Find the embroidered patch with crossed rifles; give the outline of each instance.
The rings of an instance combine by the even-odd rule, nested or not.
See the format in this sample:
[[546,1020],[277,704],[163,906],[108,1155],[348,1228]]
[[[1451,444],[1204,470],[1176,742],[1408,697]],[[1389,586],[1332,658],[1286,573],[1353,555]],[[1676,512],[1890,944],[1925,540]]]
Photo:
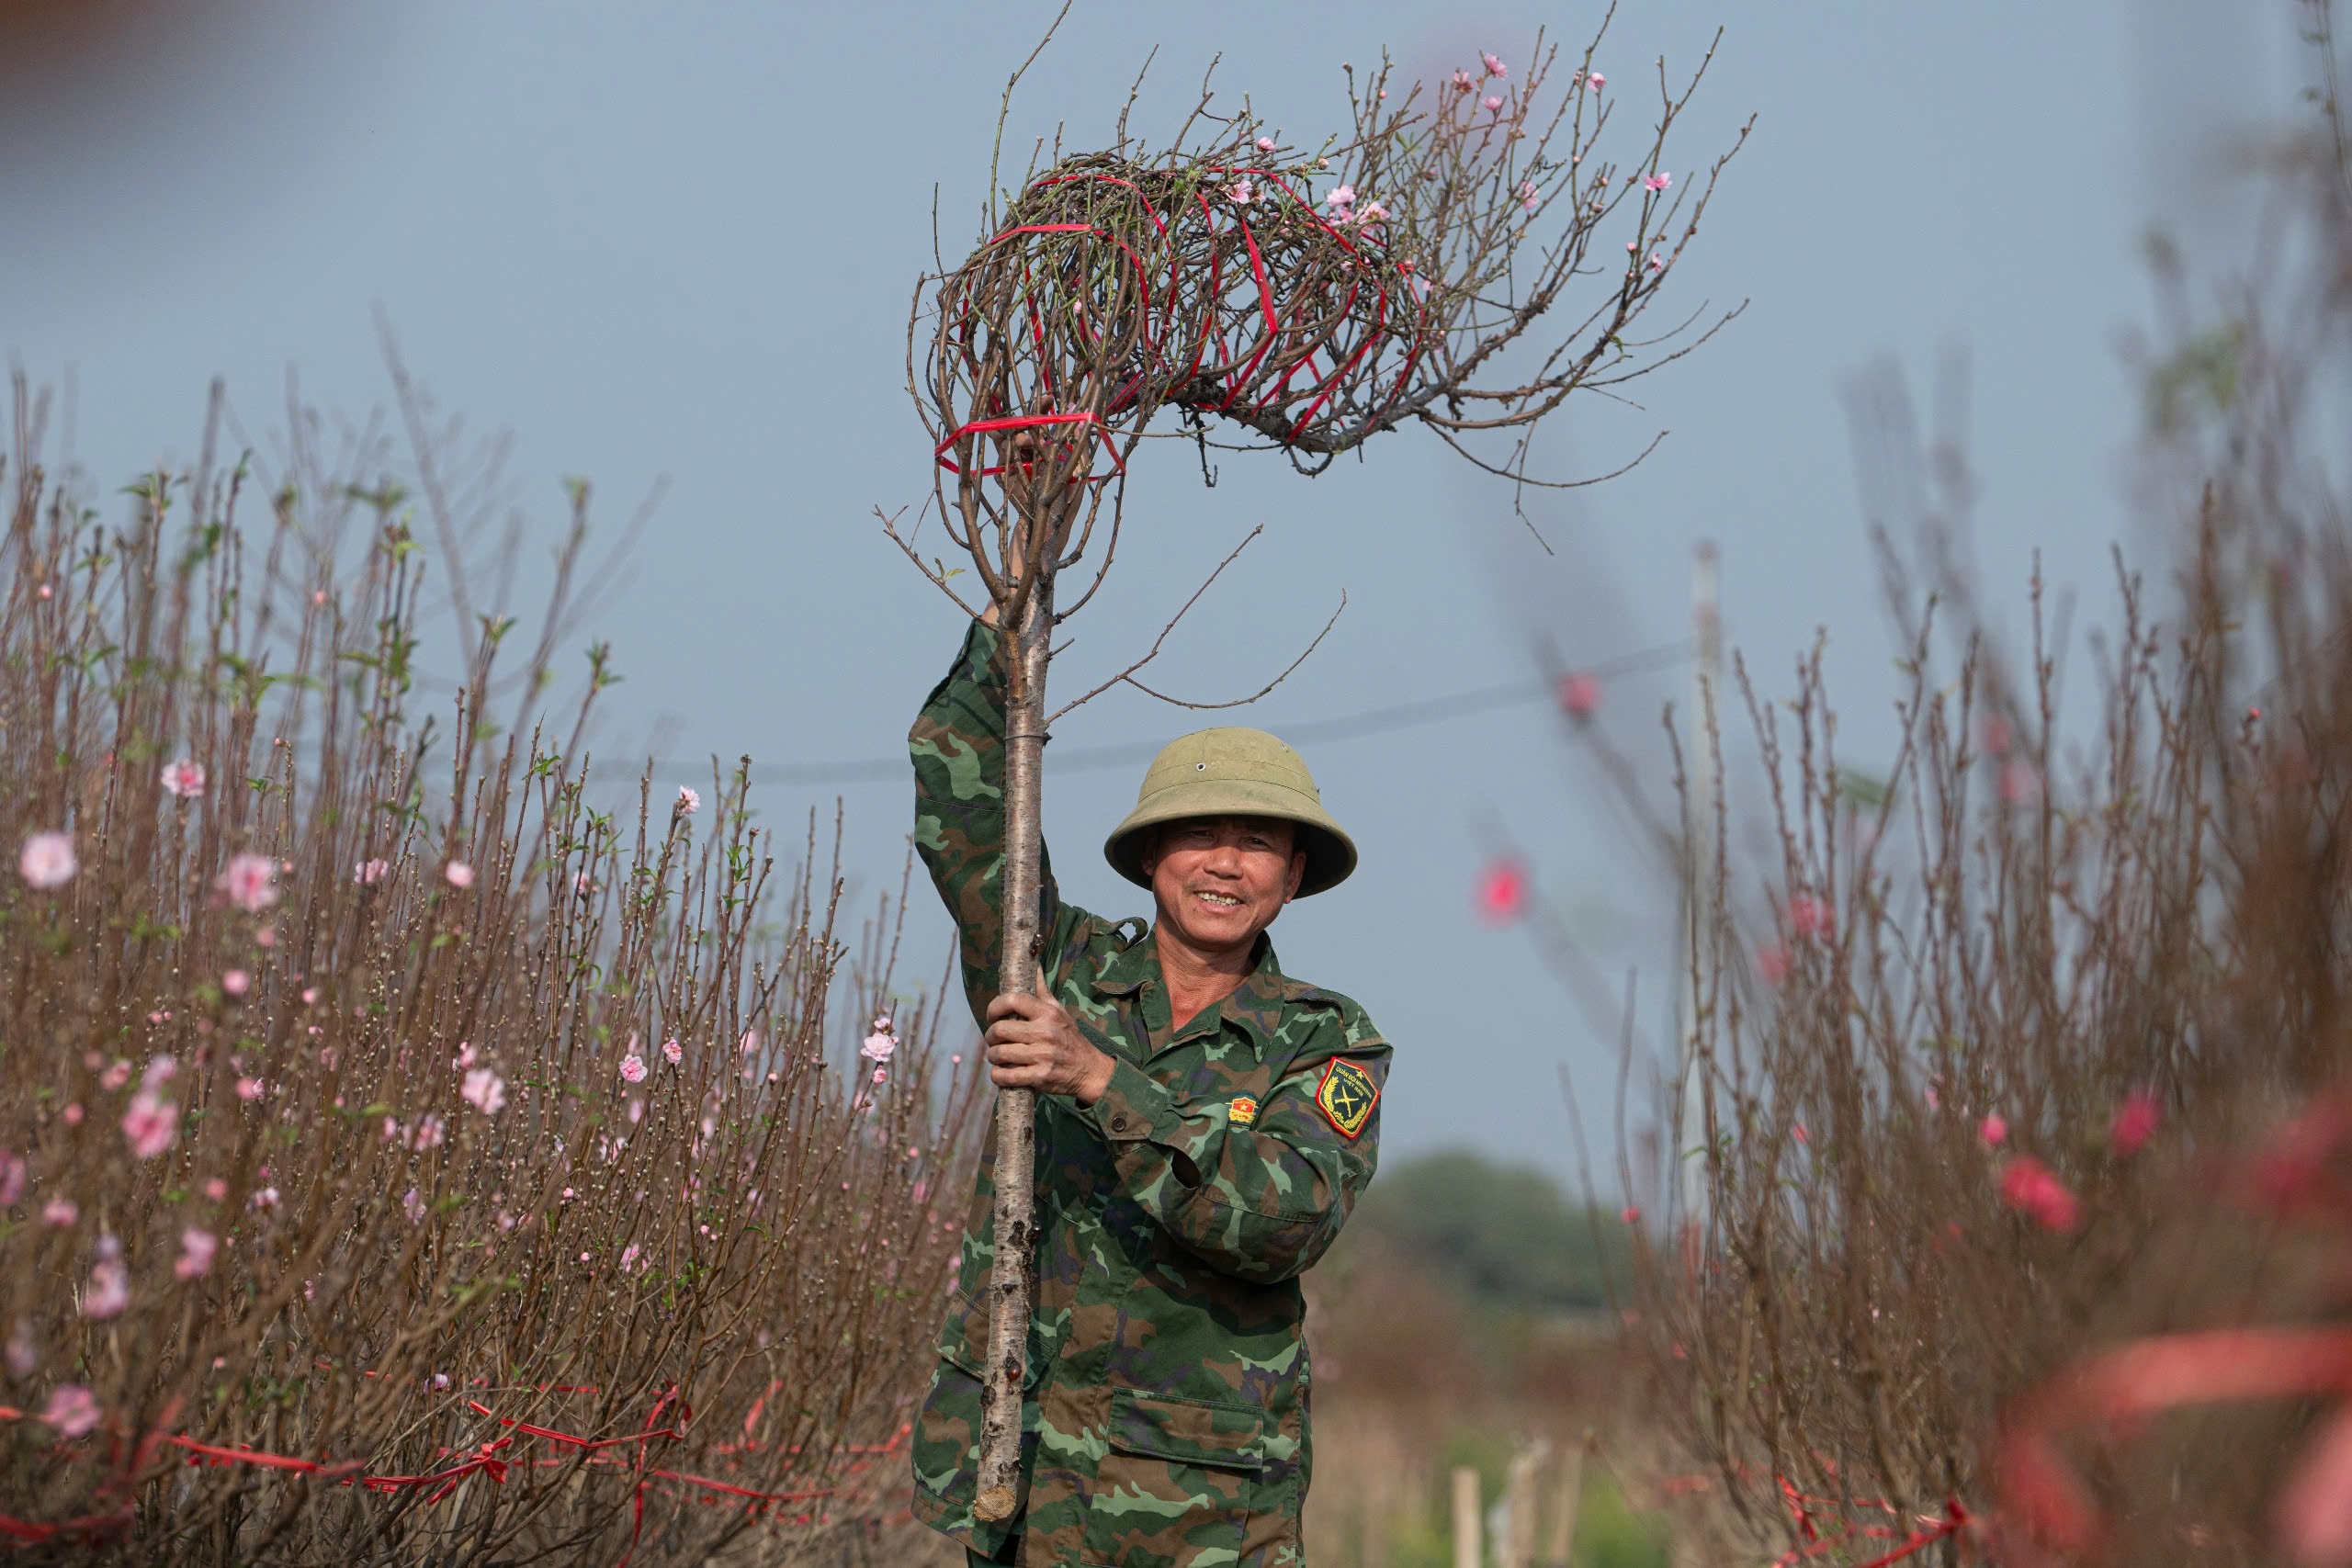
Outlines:
[[1381,1092],[1372,1077],[1353,1062],[1335,1057],[1329,1064],[1317,1089],[1316,1103],[1335,1128],[1351,1141],[1357,1137],[1372,1113]]
[[1252,1097],[1238,1096],[1231,1100],[1228,1109],[1228,1119],[1230,1125],[1246,1126],[1254,1122],[1259,1110],[1258,1102]]

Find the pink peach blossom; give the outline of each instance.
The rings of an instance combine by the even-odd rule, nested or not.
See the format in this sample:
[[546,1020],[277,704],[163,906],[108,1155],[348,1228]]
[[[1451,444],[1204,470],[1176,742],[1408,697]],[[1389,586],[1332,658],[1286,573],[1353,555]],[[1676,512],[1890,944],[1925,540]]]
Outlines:
[[25,1182],[27,1168],[22,1158],[13,1155],[0,1156],[0,1208],[12,1207],[21,1197]]
[[1481,107],[1492,113],[1498,113],[1504,106],[1505,99],[1498,96],[1487,96],[1481,100]]
[[1342,184],[1332,190],[1326,197],[1326,204],[1338,209],[1346,209],[1351,207],[1357,197],[1352,186]]
[[2076,1229],[2080,1222],[2079,1203],[2070,1190],[2043,1164],[2027,1156],[2016,1156],[2007,1162],[2002,1174],[2001,1193],[2004,1201],[2049,1231],[2064,1234]]
[[1453,73],[1451,84],[1457,93],[1466,94],[1474,90],[1474,80],[1466,70],[1457,70]]
[[223,973],[220,982],[221,991],[232,997],[243,997],[250,988],[251,979],[249,973],[241,969],[230,969]]
[[664,1041],[661,1048],[662,1056],[673,1066],[678,1065],[682,1060],[683,1049],[679,1041],[673,1037]]
[[1273,152],[1276,149],[1276,143],[1272,138],[1266,136],[1261,136],[1255,142],[1257,150],[1262,152]]
[[23,844],[18,862],[19,874],[26,882],[38,889],[54,889],[71,880],[79,869],[71,837],[61,831],[37,831],[28,836]]
[[232,903],[249,913],[256,913],[277,903],[280,896],[276,886],[277,863],[267,856],[244,852],[233,856],[213,885]]
[[701,798],[697,791],[686,786],[680,786],[675,807],[680,814],[691,816],[698,812],[701,806]]
[[1598,711],[1601,698],[1601,689],[1598,677],[1589,672],[1572,672],[1560,678],[1555,694],[1559,706],[1566,715],[1579,722],[1589,720]]
[[1525,870],[1515,859],[1502,858],[1492,863],[1481,874],[1477,887],[1476,901],[1479,913],[1488,923],[1503,923],[1518,919],[1525,913],[1528,900],[1528,879]]
[[1651,192],[1664,192],[1671,186],[1672,175],[1667,171],[1644,176],[1642,183],[1645,189]]
[[206,786],[206,773],[202,765],[189,759],[183,758],[166,765],[162,771],[161,783],[163,789],[171,795],[184,799],[202,796]]
[[119,1245],[111,1235],[101,1235],[97,1244],[98,1259],[93,1264],[81,1305],[82,1316],[97,1322],[119,1316],[130,1304],[128,1272],[120,1258]]
[[1507,77],[1508,71],[1505,62],[1492,53],[1481,51],[1481,59],[1486,73],[1498,79]]
[[505,1085],[503,1079],[489,1067],[480,1067],[466,1073],[460,1091],[461,1097],[485,1115],[496,1115],[505,1105]]
[[264,1081],[257,1078],[241,1076],[236,1081],[235,1091],[240,1099],[248,1102],[259,1100],[265,1092]]
[[2127,1095],[2113,1114],[2109,1127],[2110,1145],[2117,1156],[2129,1156],[2145,1145],[2154,1134],[2161,1121],[2161,1109],[2155,1095],[2148,1089],[2136,1089]]
[[171,1147],[176,1138],[177,1105],[159,1098],[152,1089],[143,1089],[135,1095],[120,1121],[121,1129],[136,1157],[142,1160],[156,1158]]
[[1524,181],[1519,188],[1518,194],[1523,209],[1529,212],[1536,211],[1541,203],[1538,189],[1532,181]]
[[218,1245],[218,1238],[210,1232],[196,1227],[187,1227],[181,1232],[182,1253],[175,1262],[175,1276],[181,1280],[188,1280],[203,1275],[209,1270]]
[[642,1081],[647,1074],[646,1066],[642,1058],[633,1053],[623,1057],[619,1068],[619,1074],[625,1081],[633,1084]]
[[1251,204],[1256,198],[1256,192],[1251,181],[1246,176],[1236,181],[1227,190],[1227,194],[1232,201],[1238,205],[1246,206]]
[[1828,937],[1833,930],[1833,913],[1827,902],[1811,895],[1800,893],[1790,897],[1787,908],[1790,929],[1796,936],[1809,939]]
[[62,1228],[73,1225],[78,1218],[78,1207],[70,1200],[61,1196],[51,1198],[42,1208],[43,1222],[53,1227]]
[[463,861],[450,860],[443,868],[444,877],[452,887],[461,890],[470,888],[474,884],[475,873],[470,864]]
[[390,870],[389,863],[381,858],[372,858],[356,863],[355,867],[354,882],[357,885],[371,886],[382,880]]
[[1590,73],[1586,79],[1587,85],[1597,91],[1604,87],[1607,78],[1602,73],[1595,71]]
[[66,1439],[79,1439],[96,1428],[101,1418],[101,1412],[95,1396],[89,1389],[77,1383],[66,1383],[53,1388],[40,1418]]
[[1987,1146],[1998,1146],[2006,1141],[2008,1134],[2008,1127],[2005,1118],[1996,1111],[1984,1116],[1979,1125],[1979,1136]]

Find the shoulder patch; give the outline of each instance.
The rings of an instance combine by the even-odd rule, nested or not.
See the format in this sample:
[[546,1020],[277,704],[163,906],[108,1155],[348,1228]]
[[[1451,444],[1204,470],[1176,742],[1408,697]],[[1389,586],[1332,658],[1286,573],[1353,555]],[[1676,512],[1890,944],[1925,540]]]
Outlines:
[[1329,1061],[1317,1090],[1316,1103],[1336,1130],[1351,1141],[1358,1136],[1374,1111],[1381,1091],[1370,1074],[1351,1061],[1336,1056]]
[[1228,1109],[1228,1119],[1230,1125],[1246,1126],[1254,1123],[1260,1107],[1255,1100],[1247,1096],[1237,1096],[1230,1101]]

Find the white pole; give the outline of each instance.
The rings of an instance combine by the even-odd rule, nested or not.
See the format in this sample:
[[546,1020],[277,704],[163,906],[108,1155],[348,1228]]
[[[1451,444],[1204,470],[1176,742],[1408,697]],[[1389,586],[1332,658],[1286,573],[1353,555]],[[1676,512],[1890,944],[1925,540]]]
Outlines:
[[1679,1175],[1680,1216],[1686,1241],[1694,1244],[1703,1205],[1704,1161],[1690,1153],[1704,1141],[1707,1043],[1699,1015],[1709,989],[1720,778],[1719,761],[1710,730],[1716,715],[1722,655],[1718,589],[1718,554],[1713,541],[1701,541],[1695,551],[1692,583],[1693,692],[1685,737],[1690,785],[1686,806],[1683,903],[1682,1089],[1674,1154]]
[[1482,1540],[1479,1475],[1475,1468],[1458,1467],[1452,1472],[1452,1517],[1454,1568],[1482,1568]]

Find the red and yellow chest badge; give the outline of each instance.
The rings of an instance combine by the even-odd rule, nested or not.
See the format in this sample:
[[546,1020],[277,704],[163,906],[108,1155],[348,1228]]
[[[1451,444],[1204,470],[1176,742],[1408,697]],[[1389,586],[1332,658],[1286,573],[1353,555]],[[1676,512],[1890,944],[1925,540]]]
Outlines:
[[1329,1064],[1317,1089],[1316,1103],[1336,1130],[1350,1140],[1357,1138],[1372,1113],[1382,1092],[1371,1076],[1353,1062],[1334,1057]]
[[1255,1100],[1247,1096],[1237,1096],[1231,1101],[1228,1108],[1228,1123],[1238,1126],[1246,1126],[1253,1123],[1258,1114],[1259,1105]]

